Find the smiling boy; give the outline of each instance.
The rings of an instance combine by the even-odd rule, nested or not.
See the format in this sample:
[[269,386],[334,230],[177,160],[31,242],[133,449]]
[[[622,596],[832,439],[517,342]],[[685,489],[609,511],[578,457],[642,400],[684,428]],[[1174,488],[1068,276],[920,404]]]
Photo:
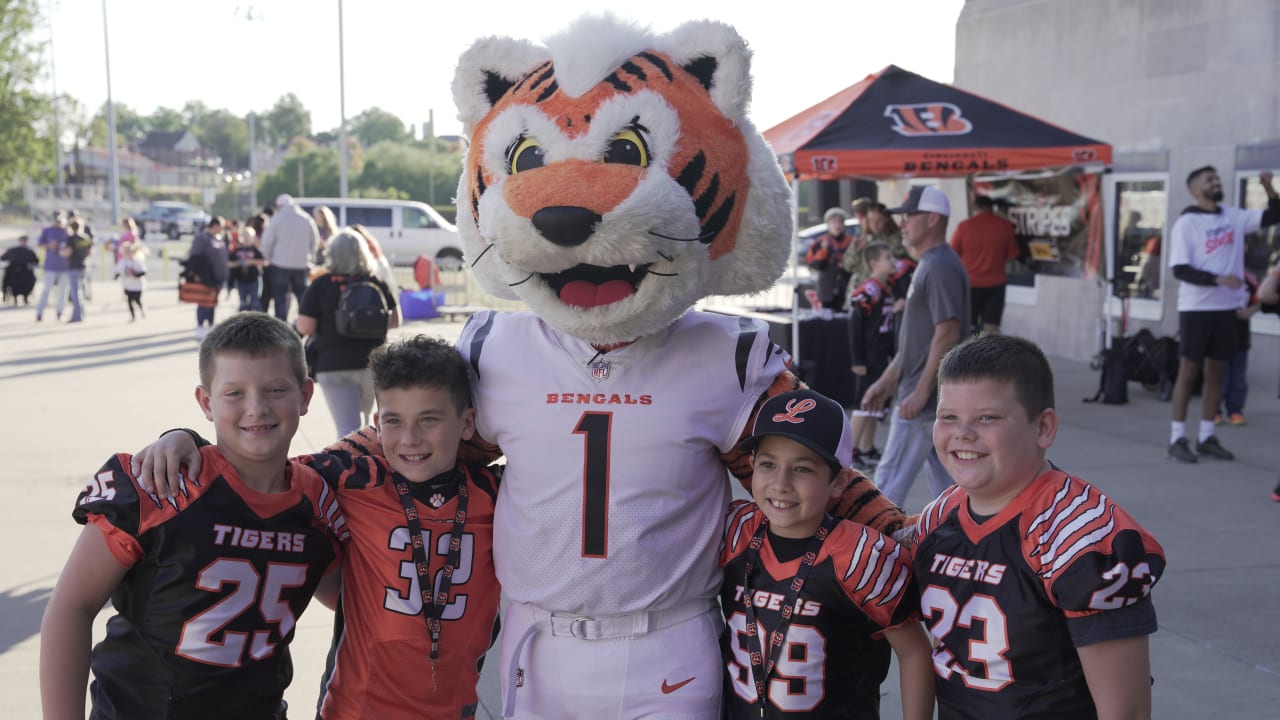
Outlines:
[[[470,397],[469,366],[458,350],[445,341],[419,335],[376,348],[369,359],[377,399],[376,438],[352,435],[323,452],[298,458],[314,467],[335,490],[350,530],[342,574],[343,586],[330,660],[318,712],[324,720],[437,717],[470,718],[476,714],[480,662],[493,640],[500,595],[492,559],[493,516],[500,470],[458,463],[458,446],[473,437],[475,416]],[[170,432],[140,454],[143,476],[164,489],[172,479],[168,469],[200,463],[191,437]],[[422,576],[433,579],[429,588],[420,586]],[[331,606],[335,598],[324,594],[320,599]]]
[[[337,555],[338,540],[345,534],[344,521],[334,498],[316,472],[287,459],[288,447],[313,394],[298,336],[284,322],[258,313],[239,315],[214,329],[200,346],[200,384],[194,393],[203,414],[214,424],[216,444],[202,449],[203,469],[181,478],[181,492],[166,502],[144,490],[130,471],[129,455],[113,455],[79,495],[73,517],[85,526],[49,600],[41,630],[40,680],[45,720],[84,717],[85,685],[91,668],[95,678],[91,692],[94,718],[238,718],[270,720],[284,717],[283,693],[293,674],[288,648],[298,618]],[[117,614],[107,622],[106,637],[90,653],[92,621],[109,597]]]
[[1126,512],[1091,485],[1054,467],[1045,457],[1058,429],[1051,368],[1041,350],[1026,339],[990,334],[964,342],[945,355],[939,370],[940,399],[933,434],[935,450],[956,483],[925,509],[919,522],[914,563],[922,610],[932,636],[940,720],[963,718],[1065,720],[1151,717],[1149,634],[1156,631],[1156,614],[1148,595],[1165,570],[1164,550]]
[[720,598],[729,628],[721,644],[728,671],[724,693],[727,718],[879,718],[879,687],[889,671],[889,655],[880,638],[887,639],[899,658],[904,719],[931,719],[934,693],[928,643],[915,611],[916,594],[907,550],[873,529],[826,514],[827,508],[851,481],[852,433],[841,405],[811,390],[803,389],[772,397],[762,406],[752,436],[743,441],[743,450],[753,450],[752,502],[738,501],[730,505],[721,560],[726,572]]

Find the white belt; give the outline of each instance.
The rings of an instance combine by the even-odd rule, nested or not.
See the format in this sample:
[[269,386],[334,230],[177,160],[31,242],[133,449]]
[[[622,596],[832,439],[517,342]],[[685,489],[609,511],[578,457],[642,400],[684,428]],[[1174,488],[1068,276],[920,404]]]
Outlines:
[[571,637],[590,641],[633,637],[677,625],[717,609],[713,598],[698,598],[665,610],[643,611],[627,614],[595,617],[568,613],[551,612],[528,603],[512,603],[533,616],[534,621],[530,623],[514,647],[507,673],[507,686],[503,706],[503,717],[512,717],[514,713],[516,688],[523,680],[520,659],[526,646],[535,634],[545,631],[556,637]]

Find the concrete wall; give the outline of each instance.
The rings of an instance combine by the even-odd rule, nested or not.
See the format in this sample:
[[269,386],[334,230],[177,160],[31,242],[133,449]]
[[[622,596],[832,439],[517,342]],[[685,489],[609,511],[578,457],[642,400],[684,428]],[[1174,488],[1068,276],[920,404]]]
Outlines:
[[[1183,184],[1187,172],[1200,165],[1215,164],[1223,178],[1227,204],[1237,202],[1236,172],[1263,167],[1236,167],[1238,147],[1280,143],[1280,0],[967,0],[957,23],[955,84],[1082,134],[1112,143],[1118,159],[1154,151],[1167,153],[1168,229],[1191,199]],[[1035,292],[1010,297],[1004,329],[1033,338],[1052,354],[1082,359],[1094,354],[1103,290],[1095,281],[1040,277]],[[1272,317],[1256,319],[1250,377],[1274,393],[1280,355],[1279,323]],[[1166,275],[1162,301],[1142,320],[1131,321],[1129,332],[1146,324],[1159,334],[1177,333],[1176,281]]]

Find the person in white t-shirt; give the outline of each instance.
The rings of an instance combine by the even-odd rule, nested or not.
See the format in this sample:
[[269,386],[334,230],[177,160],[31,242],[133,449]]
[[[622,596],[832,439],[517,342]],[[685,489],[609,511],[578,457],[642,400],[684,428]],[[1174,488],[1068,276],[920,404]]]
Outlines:
[[[1214,432],[1213,417],[1220,403],[1225,364],[1236,352],[1238,342],[1236,310],[1247,305],[1248,291],[1244,285],[1244,236],[1268,225],[1280,223],[1280,198],[1272,185],[1272,172],[1262,172],[1258,178],[1270,201],[1266,210],[1250,210],[1220,205],[1224,196],[1219,175],[1211,165],[1191,171],[1186,184],[1196,203],[1185,208],[1173,227],[1168,257],[1172,273],[1180,282],[1178,292],[1180,362],[1172,399],[1172,425],[1168,455],[1181,462],[1197,462],[1201,455],[1232,461],[1235,455],[1221,446]],[[1197,447],[1194,452],[1186,438],[1185,423],[1192,386],[1203,363],[1202,415],[1199,427]]]

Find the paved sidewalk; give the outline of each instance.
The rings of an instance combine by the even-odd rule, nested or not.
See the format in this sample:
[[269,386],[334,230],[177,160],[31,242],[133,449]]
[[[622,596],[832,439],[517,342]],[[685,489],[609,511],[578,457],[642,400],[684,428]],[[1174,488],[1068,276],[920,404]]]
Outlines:
[[[1056,361],[1058,405],[1063,423],[1050,459],[1097,484],[1137,517],[1166,546],[1170,569],[1154,593],[1162,628],[1152,641],[1157,719],[1232,718],[1258,720],[1280,716],[1280,634],[1271,620],[1280,583],[1280,506],[1267,498],[1276,480],[1280,415],[1275,378],[1254,378],[1246,427],[1220,429],[1223,443],[1238,454],[1238,462],[1179,465],[1164,460],[1169,407],[1134,384],[1128,407],[1085,405],[1079,399],[1096,389],[1097,374],[1078,362]],[[114,283],[97,283],[85,324],[34,322],[34,309],[0,308],[0,397],[6,409],[0,427],[8,460],[0,474],[0,487],[16,510],[0,528],[0,618],[0,718],[38,718],[38,627],[45,601],[78,531],[70,518],[71,503],[86,477],[113,451],[138,449],[164,429],[177,426],[208,427],[194,400],[196,350],[193,307],[178,305],[173,284],[155,284],[147,290],[148,318],[132,324]],[[313,705],[328,639],[330,612],[315,604],[302,619],[294,646],[296,678],[287,695],[299,718]],[[334,428],[320,391],[293,444],[295,453],[317,448],[333,439]],[[456,338],[460,323],[418,322],[399,330]],[[485,711],[497,709],[493,661],[481,683]],[[885,718],[897,714],[896,679],[885,683]],[[907,502],[916,511],[927,499],[921,480]]]

